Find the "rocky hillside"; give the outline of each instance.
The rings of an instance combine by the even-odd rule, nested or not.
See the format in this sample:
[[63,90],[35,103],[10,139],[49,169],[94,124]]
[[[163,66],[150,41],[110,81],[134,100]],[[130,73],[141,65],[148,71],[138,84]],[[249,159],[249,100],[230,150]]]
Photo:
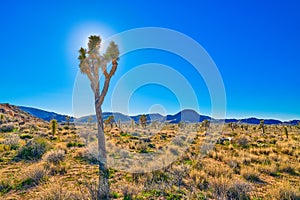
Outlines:
[[21,125],[27,123],[40,123],[45,122],[41,119],[37,118],[26,112],[20,109],[16,106],[8,104],[4,103],[6,104],[0,104],[0,125],[12,123]]

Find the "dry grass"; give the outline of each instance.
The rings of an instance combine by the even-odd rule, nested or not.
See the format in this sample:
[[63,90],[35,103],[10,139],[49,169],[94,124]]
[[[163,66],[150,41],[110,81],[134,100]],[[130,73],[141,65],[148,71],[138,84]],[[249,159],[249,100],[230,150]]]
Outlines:
[[259,172],[254,168],[252,167],[245,167],[241,169],[241,175],[248,181],[255,182],[259,182],[261,181]]
[[273,186],[268,192],[266,196],[271,199],[282,200],[299,200],[300,198],[299,184],[297,190],[297,186],[294,186],[288,181],[285,180]]
[[[225,127],[222,136],[227,137],[233,137],[232,141],[214,145],[212,149],[209,145],[205,148],[203,142],[206,138],[204,129],[199,131],[195,140],[191,142],[190,147],[181,155],[180,147],[184,146],[182,140],[175,137],[179,129],[177,125],[165,125],[162,131],[148,136],[150,141],[140,141],[139,137],[149,132],[147,128],[141,132],[130,134],[125,131],[121,134],[119,128],[107,129],[107,149],[114,149],[116,146],[121,149],[115,151],[118,155],[115,159],[124,159],[132,156],[127,152],[142,153],[146,154],[157,151],[168,144],[172,144],[168,150],[172,156],[179,155],[178,159],[171,165],[154,172],[135,174],[110,169],[111,196],[117,199],[233,199],[296,199],[300,197],[297,188],[300,184],[299,175],[300,147],[299,143],[300,139],[299,133],[300,129],[288,128],[289,138],[285,137],[280,126],[267,126],[266,134],[262,135],[255,125],[248,125],[247,130],[239,125],[232,131],[230,127]],[[83,125],[76,130],[82,129],[92,134],[84,134],[83,140],[71,129],[64,129],[56,135],[56,139],[51,139],[47,133],[49,129],[48,125],[39,124],[33,128],[29,126],[24,128],[20,133],[7,133],[0,135],[0,199],[93,199],[97,190],[97,176],[98,172],[97,163],[97,146],[94,127],[87,125]],[[32,152],[27,149],[29,153],[38,153],[42,160],[22,157],[19,161],[14,159],[25,147],[33,147],[44,151]],[[66,147],[69,142],[85,142],[85,147]],[[25,133],[33,135],[34,139],[18,139],[19,135]],[[18,147],[14,149],[12,144],[10,136],[14,135]],[[139,131],[140,127],[135,127],[134,131]],[[200,152],[205,149],[205,155]],[[191,125],[184,125],[189,129]],[[37,138],[41,141],[34,142]],[[44,148],[44,144],[50,147]]]

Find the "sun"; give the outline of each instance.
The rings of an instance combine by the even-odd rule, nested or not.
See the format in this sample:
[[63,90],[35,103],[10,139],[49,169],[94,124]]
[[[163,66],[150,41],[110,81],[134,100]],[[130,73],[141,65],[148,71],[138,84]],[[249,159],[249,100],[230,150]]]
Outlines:
[[103,41],[110,36],[113,35],[113,31],[105,25],[101,23],[97,22],[86,22],[81,24],[77,25],[71,30],[68,43],[68,52],[72,54],[74,53],[74,49],[78,49],[81,47],[87,47],[88,39],[89,35],[99,35]]

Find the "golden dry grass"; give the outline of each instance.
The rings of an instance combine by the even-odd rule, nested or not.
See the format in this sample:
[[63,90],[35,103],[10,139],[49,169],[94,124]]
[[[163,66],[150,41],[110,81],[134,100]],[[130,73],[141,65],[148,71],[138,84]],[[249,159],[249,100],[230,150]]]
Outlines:
[[[133,174],[110,169],[111,193],[114,199],[122,199],[126,197],[136,199],[156,199],[160,198],[175,199],[219,199],[226,198],[275,199],[284,198],[288,199],[299,198],[300,172],[300,130],[295,127],[288,127],[289,139],[284,134],[281,126],[266,126],[266,132],[263,136],[260,130],[253,125],[248,125],[247,130],[239,126],[233,130],[225,125],[221,137],[233,137],[232,141],[221,144],[216,144],[213,149],[205,155],[200,154],[199,150],[205,139],[205,129],[199,126],[195,139],[184,153],[170,166],[160,170],[141,174]],[[34,132],[27,124],[16,132],[0,134],[0,199],[92,199],[96,188],[95,183],[97,179],[98,168],[95,161],[87,147],[94,149],[90,146],[96,142],[95,134],[79,134],[79,130],[87,129],[95,133],[95,127],[88,125],[67,129],[61,127],[55,137],[51,137],[48,133],[50,130],[48,124],[38,123]],[[141,142],[138,135],[130,134],[118,128],[106,128],[107,144],[108,148],[117,146],[129,152],[140,153],[146,153],[159,151],[163,147],[170,143],[174,143],[173,152],[184,143],[180,140],[174,140],[179,130],[178,125],[168,125],[153,134],[149,135],[149,141]],[[3,142],[12,137],[25,133],[37,138],[44,138],[49,142],[51,149],[39,160],[14,160],[20,149],[28,143],[31,139],[20,139],[18,148],[13,149]],[[90,144],[83,147],[78,144]],[[148,134],[147,127],[143,134]],[[124,152],[119,152],[124,156]]]

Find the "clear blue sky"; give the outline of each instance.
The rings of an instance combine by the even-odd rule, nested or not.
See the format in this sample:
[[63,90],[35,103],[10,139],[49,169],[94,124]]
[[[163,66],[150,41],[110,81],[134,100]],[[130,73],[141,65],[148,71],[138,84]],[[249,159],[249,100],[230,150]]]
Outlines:
[[[146,1],[135,0],[131,1],[79,1],[75,0],[53,1],[30,1],[5,1],[1,3],[0,11],[1,77],[1,88],[0,102],[36,107],[61,113],[72,113],[72,97],[74,84],[78,71],[77,50],[85,43],[84,38],[91,33],[98,33],[106,37],[129,29],[141,27],[163,27],[182,32],[200,43],[210,55],[218,67],[224,82],[227,98],[227,117],[247,117],[251,116],[284,119],[300,118],[300,11],[300,1],[294,0],[280,1],[276,0],[218,1],[161,1],[156,0]],[[146,112],[152,104],[167,104],[167,112],[174,113],[176,109],[176,100],[171,92],[164,88],[159,89],[154,85],[148,85],[137,90],[130,101],[131,113]],[[169,61],[166,56],[160,56],[156,50],[152,52],[138,52],[127,55],[125,62],[120,61],[119,69],[112,81],[112,88],[120,77],[136,65],[151,62],[156,62],[179,68],[186,65],[183,60],[174,57],[173,61]],[[209,96],[204,84],[195,82],[192,71],[187,67],[182,72],[186,77],[190,77],[190,81],[201,101],[200,105],[205,114],[209,112]],[[103,110],[108,110],[109,93]]]

